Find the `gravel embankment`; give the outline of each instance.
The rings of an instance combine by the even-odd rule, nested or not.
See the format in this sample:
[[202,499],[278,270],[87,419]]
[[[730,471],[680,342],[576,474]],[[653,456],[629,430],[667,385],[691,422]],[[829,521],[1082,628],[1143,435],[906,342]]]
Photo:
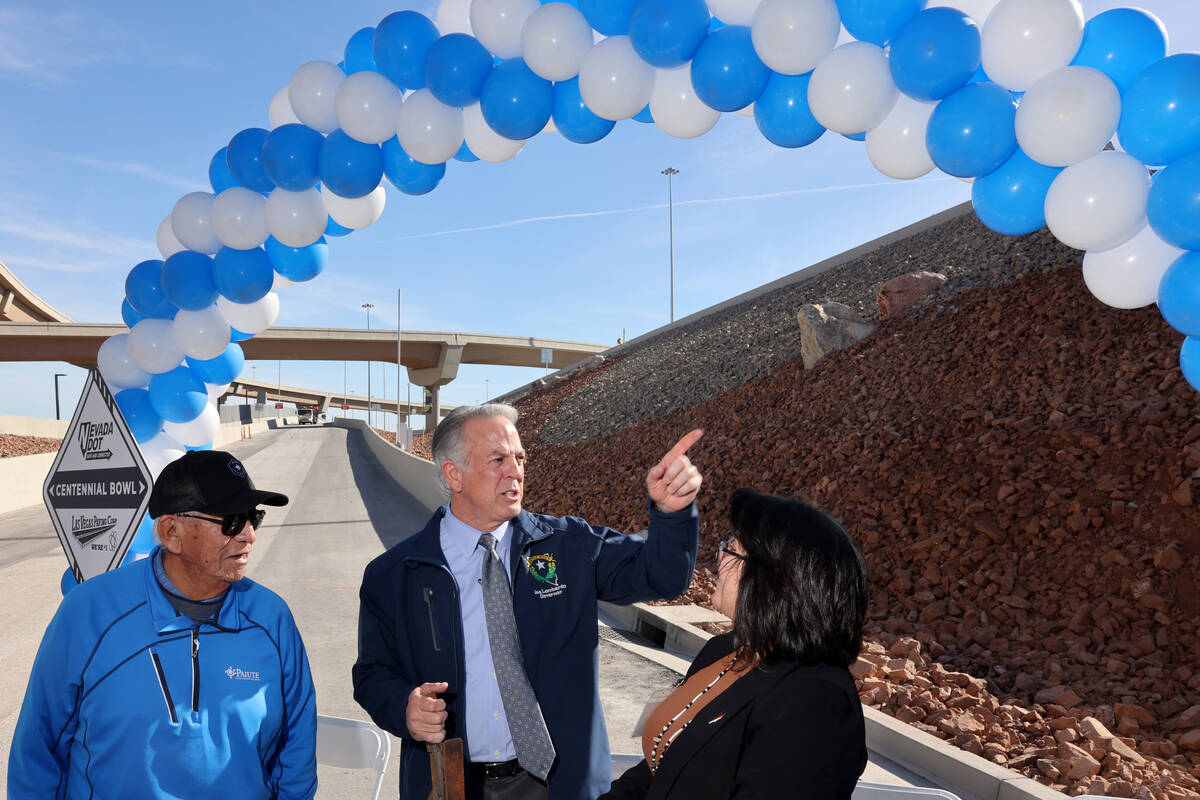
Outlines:
[[10,434],[0,434],[0,458],[5,458],[53,452],[57,452],[61,444],[61,439]]

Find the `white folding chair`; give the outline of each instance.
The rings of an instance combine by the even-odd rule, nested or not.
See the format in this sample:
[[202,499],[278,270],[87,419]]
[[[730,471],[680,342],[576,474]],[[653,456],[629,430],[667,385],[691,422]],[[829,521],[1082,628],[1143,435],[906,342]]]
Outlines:
[[946,790],[932,788],[901,786],[859,781],[852,794],[852,800],[961,800],[958,796]]
[[378,800],[391,749],[391,743],[387,733],[369,721],[338,717],[317,715],[316,759],[318,763],[348,769],[376,770],[377,778],[371,800]]

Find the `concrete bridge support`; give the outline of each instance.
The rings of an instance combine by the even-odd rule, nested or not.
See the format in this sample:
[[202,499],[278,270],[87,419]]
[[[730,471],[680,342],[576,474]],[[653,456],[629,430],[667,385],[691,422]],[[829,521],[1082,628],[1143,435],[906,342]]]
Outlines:
[[425,429],[428,433],[435,429],[441,417],[440,398],[440,386],[447,384],[455,379],[462,359],[463,345],[442,344],[436,366],[417,369],[407,367],[410,382],[429,390],[429,405],[425,417]]

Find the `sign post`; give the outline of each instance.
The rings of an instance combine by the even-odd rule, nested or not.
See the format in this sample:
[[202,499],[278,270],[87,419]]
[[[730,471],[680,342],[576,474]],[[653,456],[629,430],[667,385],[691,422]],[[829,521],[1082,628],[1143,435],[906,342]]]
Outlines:
[[150,472],[111,392],[95,368],[89,371],[79,403],[43,488],[43,498],[78,583],[120,565],[137,530],[148,505],[152,481]]

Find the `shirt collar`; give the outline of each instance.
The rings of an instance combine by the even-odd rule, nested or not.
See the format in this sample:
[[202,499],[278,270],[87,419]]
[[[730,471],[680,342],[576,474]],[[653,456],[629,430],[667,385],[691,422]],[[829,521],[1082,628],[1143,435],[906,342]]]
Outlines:
[[[472,555],[478,545],[479,538],[484,531],[478,530],[455,517],[447,504],[445,515],[442,522],[443,529],[450,535],[448,537],[455,547],[459,548],[462,554],[468,557]],[[496,529],[489,532],[495,537],[497,553],[504,553],[501,547],[512,523],[511,521],[505,521]]]

